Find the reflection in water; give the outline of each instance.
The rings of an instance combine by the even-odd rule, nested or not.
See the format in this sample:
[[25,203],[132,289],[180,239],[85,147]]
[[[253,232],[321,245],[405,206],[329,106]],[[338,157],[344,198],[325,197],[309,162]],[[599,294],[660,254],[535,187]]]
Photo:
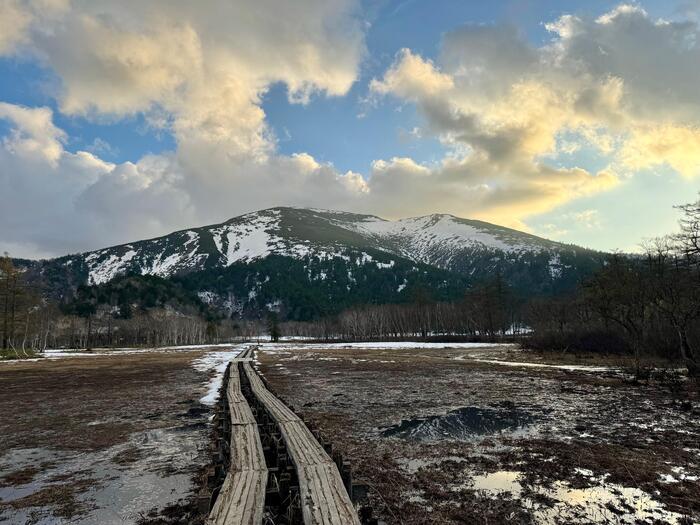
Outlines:
[[[473,476],[467,484],[455,487],[457,491],[467,488],[482,492],[487,496],[521,498],[521,504],[532,511],[535,523],[542,525],[561,523],[581,524],[586,523],[605,523],[626,524],[649,523],[680,523],[681,515],[670,511],[642,490],[605,482],[605,477],[589,477],[594,486],[583,488],[573,488],[563,481],[555,481],[550,487],[532,486],[532,493],[524,493],[521,481],[521,471],[498,471]],[[552,501],[551,505],[538,503],[532,496],[541,495]]]
[[[107,449],[90,452],[59,451],[40,448],[26,449],[13,449],[0,456],[0,476],[32,466],[42,466],[33,480],[21,485],[0,487],[0,523],[31,523],[35,525],[52,525],[66,521],[55,516],[56,507],[52,502],[13,506],[12,502],[51,488],[70,488],[74,483],[89,480],[89,484],[74,493],[77,515],[71,518],[70,523],[79,524],[122,525],[126,523],[136,523],[153,508],[162,509],[190,495],[193,487],[192,478],[196,468],[207,460],[200,445],[206,442],[206,430],[193,425],[163,429],[152,429],[132,434],[128,441]],[[135,449],[140,452],[130,463],[115,463],[114,459]]]

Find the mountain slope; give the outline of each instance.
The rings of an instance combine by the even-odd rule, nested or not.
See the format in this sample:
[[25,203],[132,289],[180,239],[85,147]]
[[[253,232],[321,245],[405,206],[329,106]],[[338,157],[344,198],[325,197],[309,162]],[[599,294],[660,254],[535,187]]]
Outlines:
[[417,262],[464,274],[474,274],[476,260],[497,257],[501,260],[516,260],[522,256],[549,254],[552,271],[559,272],[561,254],[593,254],[587,250],[554,242],[514,230],[478,221],[461,219],[448,215],[435,215],[392,221],[373,216],[311,209],[274,208],[240,216],[220,224],[176,232],[162,237],[103,249],[70,257],[86,263],[90,283],[103,283],[118,275],[133,272],[164,277],[264,258],[271,254],[300,258],[312,254],[322,258],[334,258],[344,249],[364,250],[376,249]]
[[[286,266],[297,272],[303,267],[307,286],[324,293],[325,301],[346,301],[342,294],[372,302],[383,300],[400,300],[400,294],[408,295],[419,274],[425,286],[437,289],[442,282],[453,296],[454,291],[498,274],[524,295],[550,293],[572,288],[576,282],[600,265],[601,254],[577,247],[565,245],[496,225],[441,214],[391,221],[374,216],[326,210],[280,207],[246,214],[219,224],[179,231],[165,236],[36,263],[32,269],[60,296],[75,283],[103,284],[118,276],[134,274],[186,279],[189,286],[213,301],[228,304],[230,310],[243,311],[256,300],[248,294],[265,295],[267,305],[275,302],[268,275],[264,275],[265,261],[275,257],[275,272]],[[376,288],[357,294],[363,278],[366,286]],[[333,287],[320,282],[326,279],[342,285]],[[232,309],[231,293],[239,306]]]

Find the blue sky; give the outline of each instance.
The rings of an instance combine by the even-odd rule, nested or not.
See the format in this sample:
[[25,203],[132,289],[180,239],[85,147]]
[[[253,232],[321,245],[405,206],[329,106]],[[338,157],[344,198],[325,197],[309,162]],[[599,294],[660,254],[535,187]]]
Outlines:
[[[157,23],[149,27],[150,10],[139,17],[107,3],[54,0],[55,11],[39,12],[31,1],[12,0],[6,20],[16,17],[14,40],[0,41],[0,102],[8,108],[0,116],[0,133],[7,151],[4,163],[6,191],[21,186],[29,203],[51,198],[40,181],[33,197],[28,180],[40,177],[18,156],[40,144],[60,151],[47,155],[52,184],[62,178],[71,181],[48,202],[62,201],[52,222],[72,232],[63,240],[43,225],[16,219],[20,232],[0,238],[0,245],[22,255],[53,254],[161,233],[203,222],[214,222],[264,205],[307,204],[372,212],[391,217],[441,212],[490,220],[560,240],[602,249],[635,249],[642,239],[673,230],[678,215],[671,206],[693,200],[700,186],[692,158],[678,151],[695,148],[697,101],[679,88],[657,104],[669,104],[669,116],[649,110],[643,78],[654,65],[636,57],[638,72],[611,68],[600,56],[576,55],[595,38],[601,48],[620,41],[620,62],[626,62],[621,45],[652,30],[660,39],[697,34],[697,2],[643,2],[623,7],[616,2],[406,0],[299,4],[279,29],[257,19],[240,30],[248,35],[244,50],[212,17],[155,2],[151,10],[184,26],[171,35]],[[611,79],[621,80],[617,106],[605,117],[562,107],[553,128],[528,135],[530,114],[515,106],[513,120],[499,112],[514,93],[492,94],[502,86],[551,86],[563,77],[574,86],[552,94],[552,105],[593,92],[614,96]],[[536,61],[517,79],[491,68],[488,40],[503,35],[518,41],[517,46],[548,61],[553,43],[561,43],[561,63],[541,72]],[[523,134],[522,143],[556,141],[556,150],[547,145],[508,154],[508,164],[482,145],[484,136],[503,141],[517,131]],[[452,114],[473,117],[481,128],[463,135],[434,111],[441,104]],[[698,64],[695,50],[682,49],[670,60],[682,83],[691,81],[684,72]],[[577,92],[576,75],[565,63],[585,62],[589,85]],[[544,25],[569,18],[579,20],[576,37]],[[692,145],[659,145],[662,125]],[[454,196],[448,172],[458,162],[464,184]],[[120,209],[130,218],[110,235],[99,236],[99,228],[124,220],[114,215]],[[590,133],[608,134],[616,146],[605,151]],[[444,38],[462,31],[469,39],[464,48]],[[265,193],[280,172],[280,195]],[[475,57],[482,60],[477,73],[463,74]],[[51,127],[39,119],[39,108],[49,108]],[[444,81],[450,86],[436,93],[427,83]],[[661,30],[662,20],[679,23],[671,31]],[[493,36],[479,34],[479,26],[493,29]],[[85,30],[84,44],[71,38]],[[240,2],[238,13],[247,13],[248,2]],[[419,176],[425,171],[435,182],[429,184]],[[609,24],[601,21],[605,13],[614,13]],[[233,85],[218,92],[211,84]],[[258,9],[278,8],[271,0]],[[145,64],[133,71],[123,64]],[[458,55],[457,66],[444,57]],[[577,144],[566,152],[563,141]],[[524,196],[533,193],[531,208]],[[186,42],[193,33],[197,45]],[[254,63],[259,48],[261,64]]]

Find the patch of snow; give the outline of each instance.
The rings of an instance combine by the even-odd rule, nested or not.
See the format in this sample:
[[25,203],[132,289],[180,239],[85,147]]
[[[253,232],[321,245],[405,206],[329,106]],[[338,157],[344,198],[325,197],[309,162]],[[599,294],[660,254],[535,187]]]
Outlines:
[[[322,349],[344,348],[351,349],[466,349],[498,347],[503,348],[515,348],[516,345],[508,343],[444,343],[422,342],[404,342],[358,342],[336,343],[314,343],[304,344],[302,348],[311,350]],[[286,351],[295,348],[300,348],[292,343],[263,343],[260,348],[265,351],[272,352]]]
[[153,275],[164,276],[168,276],[173,269],[180,261],[182,256],[178,253],[175,253],[163,258],[162,254],[150,264],[150,269],[146,273]]
[[274,301],[266,304],[266,309],[271,312],[275,312],[279,313],[282,305],[282,301],[280,300],[276,300]]
[[201,291],[197,293],[197,294],[201,301],[205,303],[206,304],[212,304],[215,300],[217,296],[214,292],[208,291]]
[[472,360],[477,362],[514,367],[535,368],[545,368],[572,371],[603,372],[617,370],[617,368],[604,366],[576,365],[555,365],[540,363],[510,361],[495,359],[491,359],[473,358]]
[[484,247],[508,252],[541,251],[542,247],[527,239],[506,239],[485,227],[481,228],[461,221],[451,215],[430,215],[428,216],[389,221],[375,217],[370,217],[354,222],[339,221],[339,225],[365,235],[369,235],[381,241],[395,241],[401,246],[405,256],[415,260],[430,262],[433,253],[448,246],[453,250],[480,247]]
[[194,368],[200,371],[207,372],[214,372],[214,376],[209,380],[206,395],[199,399],[201,403],[207,405],[214,405],[218,398],[225,370],[229,362],[238,355],[245,347],[245,345],[239,345],[227,351],[220,351],[208,353],[193,362]]
[[552,278],[561,278],[563,271],[563,266],[561,260],[560,254],[556,253],[552,255],[549,261],[549,272]]
[[129,250],[123,256],[110,255],[107,260],[94,264],[91,263],[100,256],[100,251],[92,254],[86,258],[89,268],[89,275],[88,279],[90,284],[102,284],[109,281],[118,275],[137,254],[135,250]]

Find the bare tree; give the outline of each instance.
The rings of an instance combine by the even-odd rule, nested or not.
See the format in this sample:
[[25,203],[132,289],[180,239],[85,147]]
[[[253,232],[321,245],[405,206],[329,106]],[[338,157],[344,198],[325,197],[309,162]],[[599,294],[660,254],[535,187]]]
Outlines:
[[700,369],[696,353],[690,341],[689,333],[691,328],[700,318],[700,273],[689,255],[683,250],[680,254],[672,242],[672,239],[664,238],[656,240],[647,247],[647,257],[650,270],[650,282],[652,286],[652,299],[656,307],[677,333],[678,337],[680,355],[688,370],[689,375],[699,375]]
[[622,329],[633,351],[637,377],[641,376],[640,362],[649,318],[650,292],[648,280],[641,270],[639,264],[620,255],[616,255],[607,261],[607,265],[585,284],[583,289],[585,299],[590,306],[604,321],[612,323]]
[[679,244],[685,255],[691,258],[696,264],[700,258],[700,198],[695,202],[677,207],[683,212],[683,216],[680,221],[681,231],[674,238]]

